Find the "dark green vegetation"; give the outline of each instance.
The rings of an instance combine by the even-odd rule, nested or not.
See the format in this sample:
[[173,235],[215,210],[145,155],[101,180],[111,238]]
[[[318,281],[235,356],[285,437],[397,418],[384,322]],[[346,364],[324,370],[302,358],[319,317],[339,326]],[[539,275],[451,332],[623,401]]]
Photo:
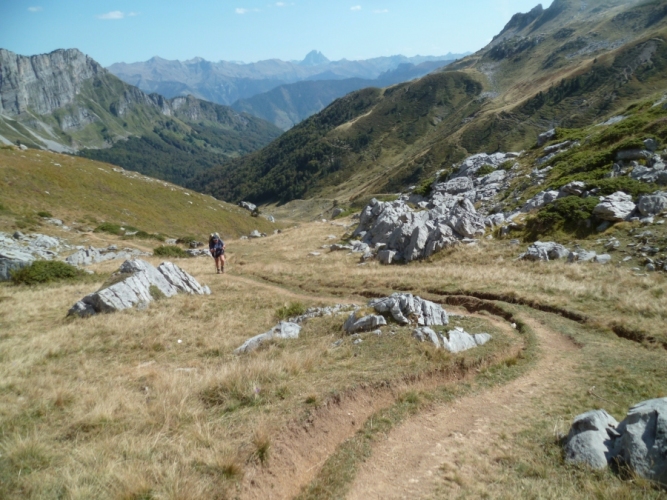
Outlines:
[[[249,199],[260,203],[321,196],[346,202],[377,193],[395,192],[431,176],[434,172],[477,152],[528,150],[534,145],[538,134],[556,125],[565,128],[584,128],[607,120],[642,99],[659,96],[667,74],[667,13],[662,2],[608,0],[603,5],[557,0],[549,8],[518,16],[484,49],[424,78],[385,89],[364,89],[339,99],[262,150],[213,169],[198,177],[193,186],[229,200]],[[611,189],[614,182],[595,179],[603,190]],[[609,158],[598,158],[605,165]]]
[[134,238],[143,239],[154,239],[160,241],[165,241],[165,236],[161,234],[153,234],[136,228],[132,226],[122,226],[119,224],[108,222],[99,225],[95,230],[95,232],[104,232],[106,233],[124,237],[124,239]]
[[11,273],[11,279],[14,285],[33,285],[65,281],[74,281],[87,277],[87,274],[82,270],[63,262],[57,261],[36,261],[30,265]]
[[152,255],[156,256],[174,258],[184,258],[191,257],[183,249],[177,246],[173,245],[162,245],[155,248]]
[[[190,179],[198,173],[223,163],[229,159],[247,154],[260,148],[279,135],[280,131],[269,123],[247,115],[235,115],[233,111],[224,109],[226,115],[222,124],[211,120],[197,123],[190,123],[186,120],[162,120],[151,130],[138,137],[133,137],[115,142],[111,148],[101,149],[86,149],[79,152],[81,156],[110,163],[154,177],[163,179],[182,185],[188,185]],[[201,106],[222,108],[224,107],[200,101]]]

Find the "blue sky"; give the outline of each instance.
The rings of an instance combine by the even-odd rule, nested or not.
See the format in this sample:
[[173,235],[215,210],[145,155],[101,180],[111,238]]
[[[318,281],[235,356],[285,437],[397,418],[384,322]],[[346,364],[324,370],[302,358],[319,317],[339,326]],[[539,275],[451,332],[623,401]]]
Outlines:
[[[516,12],[526,12],[535,6],[540,0],[350,0],[287,0],[281,1],[237,0],[0,0],[0,47],[25,55],[44,53],[60,48],[78,48],[106,66],[116,62],[144,61],[155,55],[165,58],[185,60],[198,56],[212,61],[232,60],[249,62],[266,59],[300,60],[312,49],[320,50],[330,59],[361,59],[398,54],[413,55],[438,55],[477,50],[486,44]],[[546,9],[552,0],[541,2]]]

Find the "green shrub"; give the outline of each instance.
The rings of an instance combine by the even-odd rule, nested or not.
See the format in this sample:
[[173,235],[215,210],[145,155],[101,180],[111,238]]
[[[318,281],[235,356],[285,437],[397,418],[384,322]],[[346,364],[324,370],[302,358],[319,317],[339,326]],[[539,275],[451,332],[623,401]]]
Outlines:
[[276,315],[279,320],[283,320],[304,314],[306,311],[305,305],[299,302],[292,302],[276,310]]
[[413,192],[415,194],[420,195],[424,197],[428,197],[431,193],[433,184],[434,184],[434,180],[432,179],[428,179],[421,183]]
[[141,230],[139,230],[133,237],[141,239],[152,239],[160,241],[165,241],[165,236],[158,234],[149,233],[145,231]]
[[600,189],[599,194],[604,196],[612,194],[618,191],[622,191],[633,196],[633,199],[637,199],[640,195],[652,193],[658,189],[657,185],[649,183],[645,183],[626,176],[620,176],[622,177],[607,178],[591,181],[587,183],[589,188],[596,188]]
[[526,223],[526,230],[528,237],[532,240],[537,239],[541,236],[560,230],[570,233],[576,233],[580,236],[584,236],[592,229],[592,225],[589,221],[593,216],[593,210],[600,200],[596,197],[581,198],[576,196],[568,196],[557,200],[553,203],[539,210],[535,217],[528,219]]
[[502,170],[508,171],[511,170],[516,163],[516,160],[512,159],[508,160],[507,160],[501,164],[498,168]]
[[46,218],[51,218],[53,217],[52,213],[51,213],[47,211],[41,211],[37,212],[37,214],[39,217]]
[[179,244],[187,245],[189,246],[191,242],[199,241],[193,236],[183,236],[178,238],[177,237],[176,243]]
[[156,256],[174,258],[186,258],[190,256],[181,248],[177,246],[173,245],[162,245],[155,248],[152,255]]
[[103,232],[116,235],[120,235],[124,234],[124,231],[119,224],[105,222],[96,227],[94,231],[97,232]]
[[88,275],[82,270],[63,262],[57,261],[35,261],[29,266],[11,273],[11,280],[16,285],[32,285],[64,281],[73,281],[81,279]]
[[487,164],[484,164],[475,174],[475,176],[479,178],[487,175],[495,171],[497,169],[491,165]]

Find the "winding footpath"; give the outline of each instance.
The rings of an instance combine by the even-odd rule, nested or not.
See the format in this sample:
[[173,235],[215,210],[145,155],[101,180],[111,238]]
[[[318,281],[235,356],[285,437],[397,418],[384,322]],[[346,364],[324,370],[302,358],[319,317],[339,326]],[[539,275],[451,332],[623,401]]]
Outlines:
[[[560,391],[574,375],[573,367],[576,363],[578,349],[571,340],[522,313],[521,318],[535,331],[539,344],[540,357],[533,369],[510,383],[436,407],[413,418],[389,432],[388,436],[374,447],[372,457],[361,466],[347,496],[348,500],[393,499],[422,498],[432,496],[438,486],[452,489],[452,494],[464,484],[473,484],[479,477],[480,469],[493,466],[493,461],[502,455],[502,435],[516,433],[527,427],[531,419],[544,413],[543,399],[554,391]],[[447,472],[453,473],[457,480],[443,484],[441,476]]]

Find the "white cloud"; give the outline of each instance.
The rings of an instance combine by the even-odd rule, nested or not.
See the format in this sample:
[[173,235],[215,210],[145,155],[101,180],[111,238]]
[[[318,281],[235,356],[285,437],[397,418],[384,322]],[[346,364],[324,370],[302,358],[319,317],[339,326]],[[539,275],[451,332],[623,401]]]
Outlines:
[[236,8],[235,11],[236,14],[240,14],[241,15],[246,13],[249,12],[248,9],[242,8]]
[[28,7],[28,11],[33,12],[33,13],[42,11],[44,9],[40,6],[30,6],[32,7]]
[[382,14],[387,13],[390,11],[387,9],[377,9],[373,11],[376,14]]
[[359,11],[363,8],[359,5],[358,5],[351,7],[351,9],[349,10],[355,11]]
[[126,16],[123,12],[119,11],[112,11],[107,13],[99,15],[98,14],[98,19],[109,20],[118,20],[122,19]]

